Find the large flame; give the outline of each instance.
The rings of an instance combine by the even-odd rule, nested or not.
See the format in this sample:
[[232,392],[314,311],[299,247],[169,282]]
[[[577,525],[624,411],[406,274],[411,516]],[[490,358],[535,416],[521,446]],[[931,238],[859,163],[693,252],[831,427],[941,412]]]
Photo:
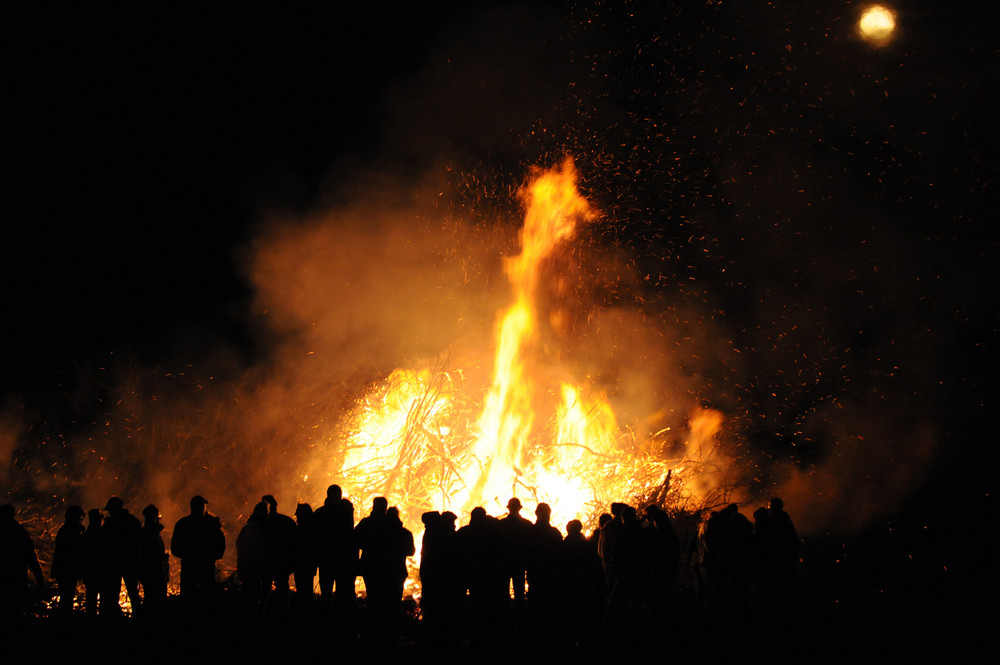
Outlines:
[[698,468],[691,454],[704,461],[722,422],[720,413],[702,409],[692,415],[682,455],[668,458],[666,439],[638,442],[630,432],[621,428],[605,395],[569,380],[542,342],[539,292],[549,259],[572,238],[576,227],[595,218],[587,201],[577,192],[575,168],[569,159],[559,167],[540,173],[522,193],[527,211],[520,237],[520,253],[505,260],[504,269],[512,291],[512,303],[500,313],[496,327],[492,377],[487,386],[469,386],[462,370],[440,368],[398,369],[366,397],[349,419],[340,473],[330,471],[331,458],[325,457],[326,476],[340,482],[346,494],[366,504],[371,497],[382,495],[399,508],[406,524],[420,532],[420,513],[429,510],[452,510],[462,518],[478,505],[494,515],[502,513],[509,498],[518,496],[530,511],[532,502],[547,502],[552,509],[552,523],[562,528],[571,519],[591,520],[613,501],[665,501],[667,496],[691,498],[698,489],[682,477]]
[[505,271],[513,287],[514,301],[500,319],[493,381],[477,424],[478,435],[472,451],[477,465],[469,469],[471,487],[463,507],[469,511],[485,499],[501,500],[504,494],[515,495],[522,469],[536,469],[539,465],[530,457],[529,444],[535,427],[534,396],[537,388],[531,375],[525,371],[524,361],[526,349],[535,341],[537,322],[536,294],[542,266],[561,242],[571,237],[578,221],[585,221],[591,214],[587,202],[576,192],[576,173],[571,162],[567,161],[561,170],[551,170],[540,175],[527,190],[527,213],[521,235],[521,253],[505,262]]

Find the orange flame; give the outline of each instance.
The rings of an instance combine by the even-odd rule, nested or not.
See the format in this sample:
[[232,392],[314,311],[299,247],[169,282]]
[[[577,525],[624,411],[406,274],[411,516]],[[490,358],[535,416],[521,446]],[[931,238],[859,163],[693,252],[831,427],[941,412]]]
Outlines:
[[505,263],[505,270],[514,290],[514,302],[501,318],[493,382],[477,424],[479,435],[474,446],[473,456],[479,463],[479,469],[470,469],[476,478],[464,505],[465,510],[470,510],[485,499],[503,500],[503,494],[516,495],[518,477],[526,464],[525,453],[535,424],[533,398],[536,387],[524,367],[524,350],[534,341],[537,324],[535,297],[542,265],[562,241],[571,237],[579,220],[588,220],[591,216],[588,203],[576,191],[576,173],[571,161],[567,160],[561,170],[550,170],[538,177],[526,191],[527,213],[521,235],[522,252]]

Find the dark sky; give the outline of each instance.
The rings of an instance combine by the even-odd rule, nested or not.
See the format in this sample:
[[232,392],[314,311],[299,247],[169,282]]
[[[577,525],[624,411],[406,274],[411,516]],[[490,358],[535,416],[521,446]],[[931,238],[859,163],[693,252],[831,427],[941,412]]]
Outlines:
[[234,252],[268,207],[306,208],[316,195],[315,187],[338,158],[365,153],[378,128],[379,96],[387,83],[408,76],[419,66],[436,32],[453,19],[448,2],[429,10],[410,5],[389,8],[335,3],[322,8],[276,12],[129,11],[105,13],[88,8],[57,13],[29,12],[8,19],[8,78],[11,89],[5,149],[10,170],[2,274],[6,346],[4,387],[17,389],[66,363],[129,348],[161,354],[176,327],[204,327],[225,336],[241,337],[239,315],[247,289]]

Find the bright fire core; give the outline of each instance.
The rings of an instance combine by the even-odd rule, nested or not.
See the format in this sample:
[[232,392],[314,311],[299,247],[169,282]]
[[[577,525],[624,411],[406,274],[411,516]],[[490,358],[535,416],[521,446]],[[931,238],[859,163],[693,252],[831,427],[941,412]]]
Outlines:
[[665,441],[640,441],[626,428],[620,428],[606,395],[574,382],[554,358],[543,324],[549,317],[538,297],[541,284],[552,276],[544,271],[551,257],[571,241],[578,226],[596,218],[587,201],[577,192],[574,166],[568,159],[562,166],[540,173],[521,193],[527,210],[520,236],[520,254],[506,258],[503,268],[511,289],[511,303],[499,313],[495,329],[491,380],[486,386],[469,386],[461,368],[430,367],[397,369],[356,407],[330,453],[320,451],[309,476],[338,482],[363,516],[373,496],[384,496],[399,509],[406,525],[418,535],[422,512],[452,510],[463,524],[472,508],[483,505],[490,514],[503,514],[508,498],[519,497],[529,513],[537,502],[547,502],[552,509],[552,523],[562,529],[571,518],[589,523],[613,501],[653,502],[676,505],[699,500],[701,491],[692,475],[708,458],[722,419],[718,412],[699,408],[689,419],[686,436],[671,439],[684,450],[668,459]]

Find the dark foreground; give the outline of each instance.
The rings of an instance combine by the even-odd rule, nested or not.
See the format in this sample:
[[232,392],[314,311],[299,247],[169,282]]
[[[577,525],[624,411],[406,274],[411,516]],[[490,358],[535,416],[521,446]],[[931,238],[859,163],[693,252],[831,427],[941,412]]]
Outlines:
[[234,599],[223,596],[215,608],[194,616],[183,611],[178,598],[172,597],[162,616],[113,619],[90,618],[77,611],[68,617],[49,616],[45,610],[25,618],[19,626],[4,626],[3,663],[107,662],[112,663],[276,663],[339,662],[442,663],[627,663],[681,662],[696,663],[850,663],[857,660],[897,663],[954,662],[975,658],[989,638],[996,612],[938,599],[921,602],[875,599],[862,603],[818,602],[800,594],[787,617],[778,623],[759,616],[741,616],[735,625],[720,625],[707,619],[695,598],[679,596],[670,625],[649,625],[637,630],[630,626],[618,631],[596,630],[583,643],[571,644],[546,634],[499,630],[484,643],[476,644],[458,638],[435,644],[426,638],[415,607],[410,608],[402,623],[400,639],[395,643],[377,642],[358,635],[347,637],[332,623],[313,618],[305,620],[266,620],[242,615]]

